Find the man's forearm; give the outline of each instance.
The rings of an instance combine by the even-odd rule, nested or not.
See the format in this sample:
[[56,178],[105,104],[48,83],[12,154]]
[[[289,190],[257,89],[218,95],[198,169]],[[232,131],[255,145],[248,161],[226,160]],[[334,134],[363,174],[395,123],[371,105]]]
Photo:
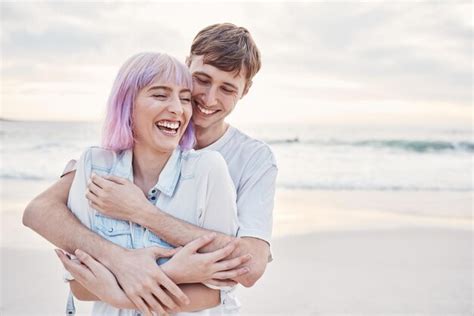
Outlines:
[[[156,234],[169,243],[175,246],[183,246],[195,239],[209,233],[209,230],[188,223],[163,212],[151,204],[147,204],[146,209],[137,212],[138,216],[132,220],[151,230]],[[245,265],[250,267],[250,272],[233,280],[247,287],[251,286],[264,274],[268,260],[269,252],[269,245],[264,241],[256,238],[246,237],[241,239],[238,246],[228,258],[234,258],[248,253],[252,255],[252,259]],[[205,252],[212,252],[225,246],[235,238],[218,232],[211,243],[201,249]]]
[[23,224],[29,227],[36,232],[55,245],[73,254],[76,249],[83,249],[102,262],[106,263],[107,259],[107,253],[114,251],[121,251],[120,247],[104,239],[90,230],[80,222],[66,206],[68,193],[75,174],[71,173],[58,180],[56,183],[29,203],[24,212],[23,217]]
[[[132,220],[149,229],[169,243],[175,246],[183,246],[199,237],[210,233],[210,231],[176,218],[160,210],[155,206],[149,203],[148,202],[144,209],[137,213],[137,217]],[[222,248],[235,238],[218,232],[217,235],[211,243],[201,249],[206,252],[210,252]]]

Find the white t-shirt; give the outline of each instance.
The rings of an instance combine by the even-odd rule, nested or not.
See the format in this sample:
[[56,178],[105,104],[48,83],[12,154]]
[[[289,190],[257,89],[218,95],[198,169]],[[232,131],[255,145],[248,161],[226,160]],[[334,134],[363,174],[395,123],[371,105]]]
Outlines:
[[259,238],[270,244],[272,232],[273,214],[275,189],[278,170],[274,154],[266,143],[252,138],[230,125],[224,135],[214,143],[200,150],[214,150],[219,152],[223,157],[227,164],[232,180],[237,191],[237,206],[239,226],[238,236],[243,236]]

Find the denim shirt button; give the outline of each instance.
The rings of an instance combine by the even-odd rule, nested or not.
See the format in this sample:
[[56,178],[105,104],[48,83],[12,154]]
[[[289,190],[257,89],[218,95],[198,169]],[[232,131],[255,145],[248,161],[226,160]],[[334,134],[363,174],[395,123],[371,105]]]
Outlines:
[[114,227],[111,227],[107,230],[111,233],[112,233],[114,229],[112,228]]

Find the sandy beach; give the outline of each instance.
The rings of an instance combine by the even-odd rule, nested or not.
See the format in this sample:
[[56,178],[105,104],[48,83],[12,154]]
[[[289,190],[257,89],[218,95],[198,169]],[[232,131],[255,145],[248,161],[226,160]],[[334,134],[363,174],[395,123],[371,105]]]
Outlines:
[[[273,252],[274,261],[270,263],[264,276],[252,289],[241,288],[239,294],[242,304],[242,315],[473,315],[472,235],[471,192],[413,192],[280,190],[276,194]],[[53,246],[21,225],[21,213],[28,200],[41,190],[47,183],[10,180],[2,184],[1,315],[61,315],[64,311],[67,286],[61,280],[60,264],[52,250]],[[78,314],[87,314],[91,308],[88,303],[78,302]]]

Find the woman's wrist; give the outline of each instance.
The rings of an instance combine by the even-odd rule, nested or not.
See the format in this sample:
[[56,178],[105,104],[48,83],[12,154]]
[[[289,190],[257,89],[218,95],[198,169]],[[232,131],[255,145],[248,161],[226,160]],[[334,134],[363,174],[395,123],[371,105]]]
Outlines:
[[179,269],[175,269],[173,268],[173,264],[169,261],[167,261],[167,262],[161,265],[160,267],[165,274],[176,284],[180,284],[185,283],[185,279],[184,281],[179,274]]

